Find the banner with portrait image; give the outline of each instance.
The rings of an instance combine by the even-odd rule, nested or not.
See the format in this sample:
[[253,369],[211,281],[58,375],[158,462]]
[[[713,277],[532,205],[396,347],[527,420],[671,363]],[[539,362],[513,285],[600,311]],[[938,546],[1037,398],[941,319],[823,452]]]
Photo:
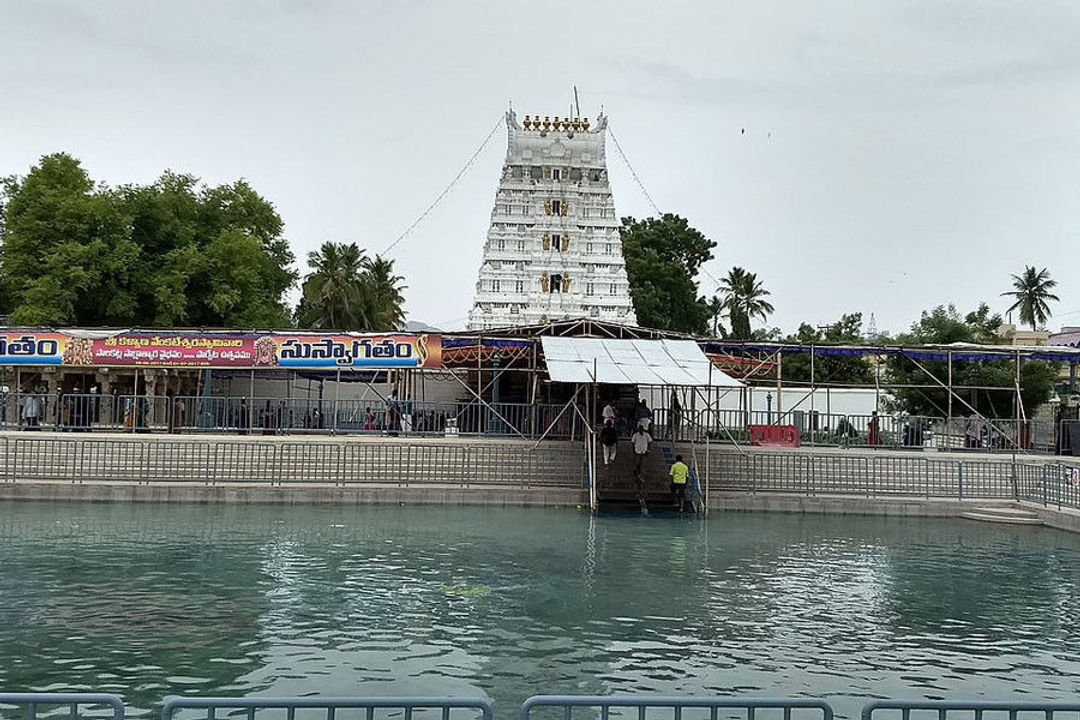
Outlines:
[[0,330],[0,365],[86,367],[127,367],[265,369],[400,369],[441,367],[441,336],[428,334],[413,335],[405,334],[232,333],[131,331],[127,332]]

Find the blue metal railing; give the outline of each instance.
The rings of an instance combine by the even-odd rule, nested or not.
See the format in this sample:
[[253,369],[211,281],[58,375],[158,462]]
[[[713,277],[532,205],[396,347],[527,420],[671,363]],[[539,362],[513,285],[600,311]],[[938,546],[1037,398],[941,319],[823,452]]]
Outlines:
[[637,720],[645,720],[649,710],[670,710],[672,720],[683,720],[683,711],[687,709],[707,710],[709,720],[718,720],[719,710],[724,709],[738,712],[747,720],[755,720],[756,710],[779,710],[784,720],[792,720],[793,711],[803,715],[808,713],[822,720],[833,720],[834,713],[830,705],[820,700],[804,699],[733,698],[725,697],[686,697],[635,695],[587,696],[554,695],[533,696],[524,702],[520,710],[519,720],[531,720],[532,711],[544,708],[562,710],[562,720],[572,720],[573,708],[591,708],[600,710],[600,720],[609,720],[612,709],[637,710]]
[[[0,693],[0,707],[13,706],[23,710],[25,720],[35,720],[38,716],[38,711],[41,706],[64,706],[68,707],[67,720],[78,720],[85,715],[79,709],[91,706],[103,706],[111,710],[112,720],[124,720],[125,708],[122,700],[118,695],[99,693]],[[100,713],[93,713],[95,717],[100,717]]]
[[[288,720],[314,717],[329,720],[375,720],[391,715],[402,720],[451,720],[464,714],[484,720],[495,720],[492,701],[474,697],[194,697],[169,699],[163,706],[162,720],[176,720],[180,711],[195,711],[206,720],[222,720],[228,716],[256,720],[261,710]],[[758,720],[764,715],[782,720],[834,720],[834,711],[828,702],[810,698],[758,698],[627,695],[542,695],[529,698],[520,707],[518,720],[536,720],[535,715],[553,714],[561,720],[574,720],[574,709],[590,709],[601,720],[623,717],[639,720],[701,718],[705,720],[737,719]],[[876,700],[864,705],[860,715],[861,720],[1062,720],[1073,720],[1080,715],[1080,702],[1026,701],[976,701]],[[6,708],[16,708],[25,720],[62,716],[57,710],[67,709],[63,716],[70,720],[111,716],[113,720],[125,720],[125,707],[121,698],[114,694],[94,693],[0,693],[0,716]]]
[[[696,470],[696,463],[688,463],[689,467],[687,494],[687,499],[696,512],[701,512],[704,507],[704,496]],[[669,467],[675,462],[675,455],[670,445],[663,445],[662,450],[665,464]]]
[[901,720],[911,720],[912,711],[917,711],[921,717],[924,712],[936,716],[935,720],[948,720],[949,716],[961,715],[964,720],[984,720],[984,715],[988,713],[993,717],[1007,716],[1008,720],[1018,720],[1018,715],[1024,713],[1026,718],[1039,713],[1046,720],[1053,720],[1057,713],[1068,713],[1072,715],[1080,713],[1080,703],[1029,701],[1004,702],[986,701],[946,701],[916,700],[908,701],[880,700],[866,704],[861,712],[861,720],[873,720],[875,715],[886,715],[893,718],[897,712]]
[[493,705],[488,699],[468,697],[317,697],[308,697],[178,698],[170,700],[163,707],[161,720],[173,720],[176,713],[182,710],[205,710],[205,720],[216,720],[218,710],[242,711],[247,720],[256,720],[257,712],[263,710],[284,710],[286,720],[295,720],[296,710],[325,711],[325,720],[334,720],[338,710],[362,710],[361,720],[376,720],[376,710],[400,711],[404,720],[413,720],[418,711],[425,717],[434,717],[437,712],[439,720],[451,720],[452,711],[456,709],[474,710],[473,716],[479,714],[482,720],[493,720]]

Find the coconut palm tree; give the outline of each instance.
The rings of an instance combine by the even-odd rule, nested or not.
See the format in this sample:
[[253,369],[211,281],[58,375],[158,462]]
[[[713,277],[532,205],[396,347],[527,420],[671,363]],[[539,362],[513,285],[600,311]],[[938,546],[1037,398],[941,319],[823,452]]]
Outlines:
[[357,324],[364,324],[364,301],[362,289],[362,280],[367,258],[356,244],[344,244],[327,242],[317,251],[309,252],[308,261],[311,271],[307,276],[303,285],[301,303],[297,310],[297,320],[300,325],[314,328],[334,330],[357,329]]
[[723,324],[724,319],[729,319],[724,301],[719,297],[715,295],[707,301],[707,307],[711,325],[711,334],[713,338],[718,338],[726,336],[726,330]]
[[362,281],[362,292],[365,298],[368,317],[368,325],[365,329],[375,331],[389,331],[401,329],[405,321],[403,290],[408,286],[402,284],[403,278],[394,274],[393,261],[376,255],[375,259],[365,260],[365,271]]
[[309,253],[308,261],[311,271],[305,278],[301,300],[296,312],[297,323],[301,326],[329,330],[387,331],[400,329],[404,322],[403,278],[394,274],[393,261],[377,256],[371,259],[354,243],[347,244],[327,242],[317,251]]
[[718,290],[721,294],[723,306],[728,312],[732,338],[747,339],[751,334],[750,322],[756,317],[764,321],[775,309],[765,298],[771,294],[757,278],[755,273],[750,273],[739,267],[733,267],[720,283]]
[[1030,325],[1033,331],[1037,329],[1037,325],[1044,325],[1051,315],[1048,301],[1059,301],[1058,297],[1050,292],[1058,284],[1051,278],[1046,267],[1037,272],[1034,266],[1026,266],[1023,275],[1012,275],[1014,290],[1005,292],[1000,295],[1016,298],[1013,304],[1007,312],[1019,309],[1019,321]]

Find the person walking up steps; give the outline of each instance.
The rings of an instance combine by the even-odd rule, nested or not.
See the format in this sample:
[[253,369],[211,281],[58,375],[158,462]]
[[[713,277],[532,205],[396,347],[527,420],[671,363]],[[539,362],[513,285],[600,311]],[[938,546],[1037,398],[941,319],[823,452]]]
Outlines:
[[643,428],[647,433],[650,429],[653,418],[652,410],[648,407],[644,398],[641,398],[635,410],[635,414],[636,426]]
[[600,433],[600,440],[603,447],[603,451],[604,465],[607,466],[615,460],[617,448],[618,434],[613,422],[607,419]]
[[638,426],[635,430],[631,438],[636,460],[635,468],[637,473],[640,474],[643,466],[644,459],[648,452],[652,439],[649,433],[643,428]]
[[681,455],[676,455],[675,461],[670,468],[669,473],[671,480],[671,488],[675,503],[680,513],[684,512],[687,479],[689,474],[689,467],[684,463]]

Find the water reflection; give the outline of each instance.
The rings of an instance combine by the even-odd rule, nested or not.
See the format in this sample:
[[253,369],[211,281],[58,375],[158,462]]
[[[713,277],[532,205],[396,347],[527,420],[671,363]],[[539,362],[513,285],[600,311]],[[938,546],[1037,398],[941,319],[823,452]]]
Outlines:
[[819,696],[833,699],[840,713],[851,716],[865,697],[1071,697],[1076,691],[1080,538],[1044,529],[1005,529],[965,522],[741,514],[717,515],[707,523],[630,517],[593,519],[572,511],[465,508],[372,508],[10,504],[0,507],[0,536],[4,560],[0,581],[0,686],[10,690],[93,689],[113,691],[144,711],[168,694],[477,694],[490,696],[506,714],[529,694],[636,692]]

